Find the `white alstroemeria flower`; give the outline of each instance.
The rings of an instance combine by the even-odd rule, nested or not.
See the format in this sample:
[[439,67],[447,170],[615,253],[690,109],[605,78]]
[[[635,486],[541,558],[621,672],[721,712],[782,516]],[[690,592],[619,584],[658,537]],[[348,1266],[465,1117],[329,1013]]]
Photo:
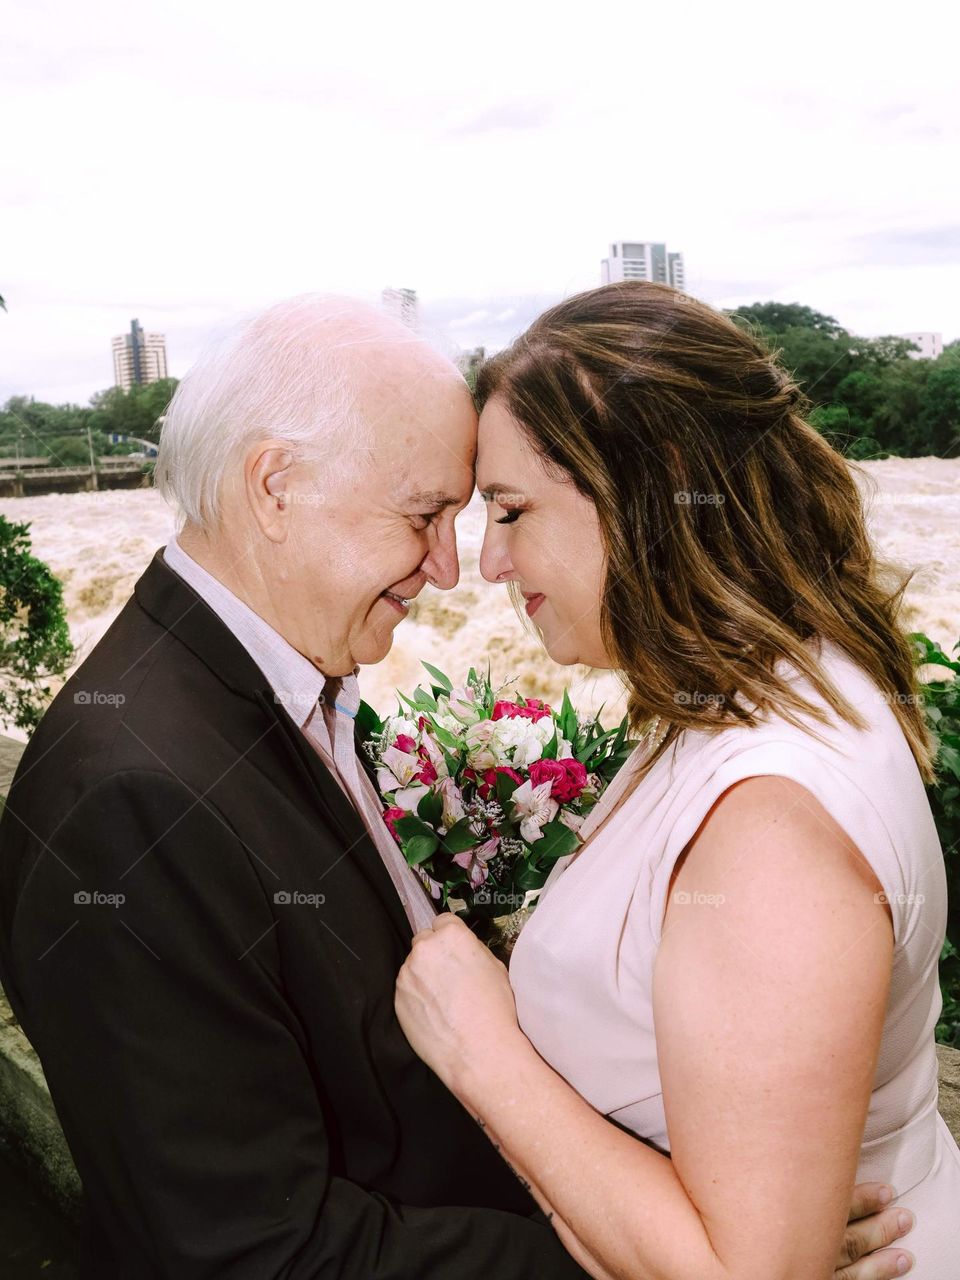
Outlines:
[[380,766],[377,771],[378,786],[382,794],[391,791],[398,786],[408,786],[423,767],[422,762],[416,754],[403,752],[391,746],[383,753]]
[[444,777],[439,785],[439,791],[443,803],[442,818],[442,825],[448,831],[461,819],[465,816],[465,811],[462,801],[462,793],[452,778]]
[[541,827],[555,818],[559,808],[558,802],[550,798],[551,782],[547,781],[536,786],[528,779],[514,791],[511,800],[517,817],[521,818],[520,827],[521,836],[531,844],[542,837]]
[[393,799],[393,805],[415,814],[421,800],[431,788],[423,784],[417,784],[395,791]]
[[558,734],[557,759],[573,758],[573,752],[572,743],[565,738],[562,734]]

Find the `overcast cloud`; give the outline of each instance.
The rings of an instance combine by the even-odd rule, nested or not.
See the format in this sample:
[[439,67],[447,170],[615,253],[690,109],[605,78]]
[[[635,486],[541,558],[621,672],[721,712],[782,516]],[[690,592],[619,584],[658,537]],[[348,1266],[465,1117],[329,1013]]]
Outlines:
[[867,4],[807,3],[790,19],[768,3],[566,6],[514,3],[338,6],[205,0],[150,6],[99,0],[6,2],[0,56],[0,287],[10,314],[0,313],[0,394],[82,402],[112,381],[110,339],[137,316],[146,329],[166,332],[171,373],[183,374],[208,333],[277,298],[317,288],[377,298],[383,285],[417,288],[426,322],[463,347],[503,345],[547,304],[599,281],[599,263],[612,239],[661,239],[685,254],[688,290],[717,306],[771,299],[806,302],[866,335],[930,328],[956,338],[960,273],[958,9],[939,0],[906,10]]

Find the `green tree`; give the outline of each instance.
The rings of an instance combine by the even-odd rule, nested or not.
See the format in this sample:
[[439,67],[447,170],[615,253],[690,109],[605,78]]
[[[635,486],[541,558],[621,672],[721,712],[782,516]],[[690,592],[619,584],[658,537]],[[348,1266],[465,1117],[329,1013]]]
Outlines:
[[0,720],[26,730],[35,728],[45,709],[50,693],[49,678],[63,675],[73,655],[62,597],[62,585],[46,565],[32,555],[28,523],[11,523],[0,515]]

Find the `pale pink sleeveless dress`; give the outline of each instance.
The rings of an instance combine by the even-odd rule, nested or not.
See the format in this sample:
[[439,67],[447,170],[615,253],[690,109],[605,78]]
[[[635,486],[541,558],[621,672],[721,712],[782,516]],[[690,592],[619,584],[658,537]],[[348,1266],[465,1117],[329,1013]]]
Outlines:
[[[713,736],[687,731],[617,810],[631,769],[645,751],[639,747],[591,815],[582,832],[589,842],[575,857],[560,860],[516,944],[509,968],[522,1028],[543,1058],[601,1113],[668,1153],[670,1149],[659,1076],[652,1003],[652,978],[671,873],[678,856],[721,794],[742,778],[773,774],[793,779],[811,792],[867,857],[891,903],[895,941],[892,980],[878,1064],[856,1181],[888,1181],[917,1216],[917,1225],[904,1244],[916,1255],[916,1280],[960,1280],[960,1152],[937,1110],[937,1063],[933,1036],[941,1005],[937,968],[946,922],[946,883],[943,856],[920,775],[893,712],[871,679],[835,646],[824,644],[821,661],[828,676],[869,723],[865,732],[838,720],[818,729],[823,742],[775,715],[755,730],[734,728]],[[806,697],[827,706],[794,671],[793,678]],[[823,1141],[829,1144],[831,1119],[823,1117]],[[789,1104],[789,1080],[784,1079],[784,1106]]]

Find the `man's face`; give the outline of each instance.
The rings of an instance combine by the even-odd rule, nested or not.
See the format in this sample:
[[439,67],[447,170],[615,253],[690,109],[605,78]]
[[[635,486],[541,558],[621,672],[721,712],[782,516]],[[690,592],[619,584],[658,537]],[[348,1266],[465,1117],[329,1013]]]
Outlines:
[[328,675],[346,674],[356,665],[380,662],[391,649],[394,629],[409,611],[403,602],[416,597],[428,581],[443,590],[454,587],[460,577],[453,518],[470,500],[473,487],[477,421],[469,391],[458,372],[432,352],[426,357],[402,360],[394,372],[364,384],[355,407],[373,427],[373,446],[359,455],[349,450],[339,479],[302,463],[289,468],[287,484],[290,518],[289,535],[275,550],[268,590],[286,638]]

